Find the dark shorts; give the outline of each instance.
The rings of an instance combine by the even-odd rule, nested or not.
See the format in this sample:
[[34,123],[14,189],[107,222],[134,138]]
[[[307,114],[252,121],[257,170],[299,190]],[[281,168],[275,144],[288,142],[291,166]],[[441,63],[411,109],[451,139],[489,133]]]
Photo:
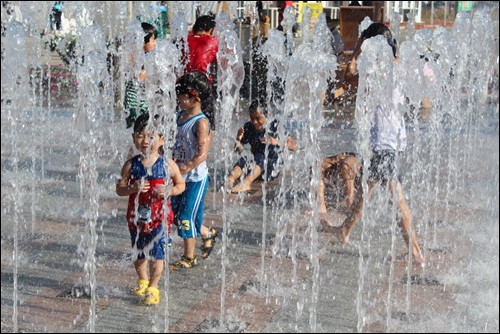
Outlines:
[[392,150],[383,150],[379,151],[373,151],[372,157],[370,161],[369,174],[369,180],[370,182],[395,180],[400,178],[396,170],[395,162],[396,156],[396,151]]
[[[267,174],[267,181],[273,180],[279,176],[279,172],[276,169],[278,162],[278,155],[268,155]],[[256,154],[253,158],[254,163],[259,166],[262,172],[260,178],[264,179],[263,178],[264,174],[264,170],[265,154]],[[249,169],[247,173],[251,171],[248,163],[252,161],[245,156],[242,156],[235,165],[239,167],[245,172],[245,167]]]

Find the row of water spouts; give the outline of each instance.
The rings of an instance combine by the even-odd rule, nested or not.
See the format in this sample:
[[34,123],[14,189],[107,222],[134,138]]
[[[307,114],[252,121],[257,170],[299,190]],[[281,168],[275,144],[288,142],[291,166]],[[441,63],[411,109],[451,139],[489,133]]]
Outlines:
[[[295,233],[299,230],[300,206],[295,204],[291,216],[287,209],[288,193],[294,194],[294,201],[299,205],[302,198],[298,195],[305,190],[308,195],[305,205],[317,208],[316,190],[319,180],[319,167],[322,155],[318,137],[323,124],[321,98],[329,78],[334,78],[338,64],[331,51],[325,17],[322,13],[313,29],[309,30],[311,11],[305,6],[302,23],[303,41],[297,48],[292,31],[296,18],[292,7],[285,10],[283,23],[285,35],[273,30],[269,31],[269,39],[258,48],[267,61],[267,91],[271,92],[274,82],[284,87],[285,97],[267,94],[270,115],[281,120],[281,124],[290,124],[290,120],[301,125],[297,140],[302,143],[304,159],[297,159],[285,150],[283,158],[284,164],[277,197],[268,213],[265,181],[262,186],[263,191],[262,256],[259,278],[263,282],[272,282],[276,274],[271,270],[272,262],[266,264],[266,233],[270,228],[276,231],[272,261],[278,260],[283,247],[290,247],[290,256],[294,264],[292,279],[295,288],[293,293],[298,293],[296,258],[299,249],[307,249],[313,270],[312,290],[310,294],[310,331],[316,331],[316,314],[319,286],[319,260],[317,231],[318,215],[316,210],[308,220],[305,239],[301,240],[294,235],[291,246],[286,244],[285,236],[290,225]],[[68,2],[64,13],[74,17],[81,28],[75,32],[80,46],[78,59],[84,59],[82,63],[71,64],[78,74],[78,103],[72,135],[77,135],[80,158],[78,178],[80,183],[82,204],[86,228],[78,248],[86,275],[86,283],[91,289],[89,331],[95,331],[96,310],[96,269],[95,252],[97,245],[96,223],[99,218],[99,198],[102,187],[98,185],[98,166],[104,138],[121,142],[105,131],[104,119],[112,119],[115,83],[107,70],[106,56],[108,51],[104,29],[96,24],[86,25],[99,10],[94,2]],[[492,49],[477,53],[470,45],[472,40],[481,42],[487,48],[493,44],[491,40],[491,19],[486,12],[477,12],[472,21],[465,11],[457,15],[451,34],[440,26],[433,32],[429,29],[407,32],[407,46],[401,48],[426,54],[431,60],[436,74],[440,73],[427,89],[435,109],[431,150],[437,157],[442,156],[449,169],[453,168],[454,144],[443,153],[441,120],[446,115],[451,115],[455,126],[468,132],[469,145],[474,143],[474,133],[469,125],[474,121],[473,112],[484,100],[484,84],[490,71]],[[11,104],[1,108],[9,115],[12,131],[12,160],[16,169],[19,158],[19,143],[15,132],[25,123],[24,114],[29,109],[40,122],[32,121],[33,133],[44,132],[38,126],[44,123],[51,113],[43,109],[36,98],[28,99],[30,87],[28,73],[30,62],[41,66],[40,33],[46,24],[41,18],[47,17],[51,7],[51,2],[27,2],[22,4],[22,18],[10,22],[7,30],[2,65],[2,96],[9,96]],[[168,116],[164,134],[175,130],[173,117],[176,106],[176,99],[166,98],[159,104],[155,93],[159,88],[165,92],[164,96],[175,96],[174,82],[182,71],[178,48],[173,44],[186,42],[188,30],[183,13],[174,11],[172,23],[170,40],[159,40],[154,53],[145,61],[142,49],[142,29],[136,20],[127,25],[123,43],[121,59],[127,59],[133,52],[137,57],[136,65],[143,63],[148,71],[147,98],[153,112]],[[234,24],[225,13],[220,13],[217,18],[217,28],[219,39],[218,69],[219,105],[217,117],[218,131],[223,139],[223,156],[231,156],[233,142],[229,134],[232,115],[239,101],[238,93],[244,78],[244,72],[240,41],[234,29]],[[14,169],[14,259],[18,258],[17,233],[23,212],[23,204],[30,196],[32,225],[34,231],[36,218],[36,186],[39,180],[33,163],[30,195],[18,186],[27,182]],[[221,324],[225,319],[224,308],[228,237],[224,232],[222,247],[222,263]],[[361,283],[358,298],[358,330],[362,329],[366,319],[364,312],[370,300],[364,300],[366,286]],[[420,187],[415,183],[415,195],[436,200],[438,193],[429,180]],[[233,209],[224,191],[222,212],[223,232],[231,229],[229,217]],[[447,174],[448,196],[461,189],[460,176]],[[456,113],[464,108],[457,105],[465,81],[469,91],[467,109],[464,115]],[[14,330],[17,331],[17,279],[18,263],[14,260]],[[127,63],[122,63],[120,83],[138,70]],[[29,34],[34,38],[35,59],[28,59],[25,43]],[[268,298],[277,292],[286,300],[290,299],[290,291],[268,291]],[[228,171],[231,163],[228,159],[214,162]],[[426,177],[416,168],[412,168],[412,180]],[[32,150],[32,160],[43,159],[43,145],[40,154]],[[296,318],[300,318],[305,301],[302,295],[302,306],[298,305]],[[412,157],[417,166],[423,164],[415,152]],[[425,139],[416,134],[417,145],[424,145]],[[360,26],[361,31],[371,22],[365,19]],[[399,24],[394,24],[393,35],[398,36]],[[120,10],[122,23],[126,22],[125,10]],[[165,320],[168,329],[168,307],[165,307]],[[434,172],[436,180],[441,177],[437,168]],[[367,272],[370,261],[359,272]],[[362,142],[359,147],[362,153],[366,147]],[[425,242],[439,243],[434,232],[434,240]],[[230,13],[236,12],[230,1]],[[168,270],[164,285],[168,287]],[[368,124],[359,127],[367,130]]]

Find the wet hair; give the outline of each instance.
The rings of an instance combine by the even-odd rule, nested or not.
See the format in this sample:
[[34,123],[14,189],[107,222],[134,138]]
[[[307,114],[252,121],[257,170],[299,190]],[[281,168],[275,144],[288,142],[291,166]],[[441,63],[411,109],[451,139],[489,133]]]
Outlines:
[[208,32],[216,26],[215,17],[211,15],[205,15],[198,17],[195,22],[192,29],[194,34],[198,33],[199,31],[203,31]]
[[[149,113],[144,113],[137,118],[134,124],[134,133],[139,133],[143,131],[146,127],[147,126],[149,121],[150,115]],[[160,124],[160,117],[157,113],[155,116],[154,114],[153,127],[158,128]],[[160,133],[159,134],[160,136],[164,136]]]
[[268,110],[266,102],[262,101],[258,100],[260,99],[256,99],[254,100],[253,100],[249,107],[249,113],[252,113],[258,110],[259,111],[265,116],[267,117],[268,114]]
[[209,120],[211,129],[215,131],[215,108],[212,95],[212,90],[210,84],[210,82],[205,74],[197,71],[193,71],[185,74],[178,79],[175,87],[176,95],[187,94],[191,96],[196,96],[200,98],[201,102],[201,107],[202,111],[206,116]]
[[143,30],[146,34],[146,36],[144,38],[144,44],[148,43],[150,40],[151,36],[154,36],[155,38],[156,39],[158,35],[158,31],[157,31],[156,27],[146,22],[142,22],[141,25],[143,29]]
[[386,39],[388,43],[391,47],[393,52],[394,57],[396,57],[397,53],[397,43],[388,27],[381,23],[372,23],[369,27],[364,30],[361,35],[364,39],[366,39],[379,35],[383,35]]
[[[134,134],[138,134],[142,132],[147,126],[149,121],[150,115],[149,113],[144,113],[137,118],[134,124]],[[154,115],[153,125],[155,129],[158,129],[161,121],[160,116],[157,114]],[[158,152],[160,155],[164,155],[165,151],[164,150],[163,145],[158,148]],[[158,135],[163,138],[163,134],[159,132]]]

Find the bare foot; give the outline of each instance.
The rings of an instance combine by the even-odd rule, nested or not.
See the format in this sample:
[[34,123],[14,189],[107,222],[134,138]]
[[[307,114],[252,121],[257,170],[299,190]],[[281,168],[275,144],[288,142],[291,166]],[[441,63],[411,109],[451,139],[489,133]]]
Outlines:
[[[327,212],[326,206],[324,205],[320,205],[319,208],[319,212],[317,213],[322,214],[326,214]],[[304,214],[311,215],[312,215],[313,211],[314,210],[306,210],[305,209]]]
[[235,179],[230,176],[228,177],[228,181],[227,185],[228,189],[232,189],[235,181]]
[[325,219],[320,219],[320,222],[324,231],[328,233],[332,233],[335,239],[342,244],[347,244],[349,240],[349,235],[345,233],[344,229],[340,226],[334,226],[329,222]]
[[251,189],[250,185],[248,185],[244,182],[241,182],[235,186],[231,188],[231,193],[236,193],[247,192]]
[[[421,252],[417,255],[413,255],[412,264],[417,265],[419,265],[423,263],[424,262],[424,258]],[[408,262],[408,253],[404,253],[406,254],[401,254],[396,256],[394,262]],[[391,258],[390,254],[387,259],[390,262],[392,258]]]
[[418,265],[422,264],[424,261],[424,257],[422,253],[420,251],[416,256],[414,253],[412,263]]

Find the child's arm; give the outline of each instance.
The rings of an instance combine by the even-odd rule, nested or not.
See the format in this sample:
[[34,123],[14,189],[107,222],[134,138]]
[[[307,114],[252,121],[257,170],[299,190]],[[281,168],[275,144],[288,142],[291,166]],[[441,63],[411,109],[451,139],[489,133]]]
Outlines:
[[143,192],[147,192],[150,188],[149,181],[144,181],[144,185],[141,191],[141,182],[135,182],[132,184],[130,184],[131,178],[131,167],[132,163],[130,159],[122,167],[121,175],[121,179],[119,179],[116,185],[116,192],[118,196],[128,196],[139,191]]
[[343,91],[347,91],[353,89],[357,89],[359,76],[356,73],[356,65],[357,59],[361,52],[361,46],[365,39],[363,36],[360,36],[357,41],[354,50],[348,63],[348,65],[344,73],[344,77],[342,78],[340,88]]
[[178,166],[174,161],[173,159],[170,159],[168,167],[169,167],[169,171],[172,183],[172,186],[169,192],[168,196],[176,196],[184,192],[186,186],[184,178],[183,178]]
[[192,170],[205,161],[206,161],[210,144],[209,135],[209,125],[207,119],[203,118],[198,121],[196,125],[195,131],[197,138],[197,146],[198,148],[197,153],[192,159],[182,166],[178,168],[183,176]]
[[290,151],[295,151],[296,149],[296,143],[292,137],[290,136],[288,136],[287,141],[287,146]]
[[235,150],[240,154],[241,154],[243,150],[243,146],[241,142],[242,139],[244,135],[244,127],[240,127],[242,128],[239,128],[237,133],[235,146]]
[[[288,136],[286,145],[289,150],[291,151],[295,151],[296,149],[296,144],[292,137],[290,136]],[[275,138],[271,136],[269,136],[269,145],[272,146],[280,146],[280,142]],[[264,137],[261,138],[261,143],[264,144],[266,144],[266,138]]]
[[144,68],[142,68],[140,74],[139,73],[139,78],[143,83],[146,79],[146,72]]

